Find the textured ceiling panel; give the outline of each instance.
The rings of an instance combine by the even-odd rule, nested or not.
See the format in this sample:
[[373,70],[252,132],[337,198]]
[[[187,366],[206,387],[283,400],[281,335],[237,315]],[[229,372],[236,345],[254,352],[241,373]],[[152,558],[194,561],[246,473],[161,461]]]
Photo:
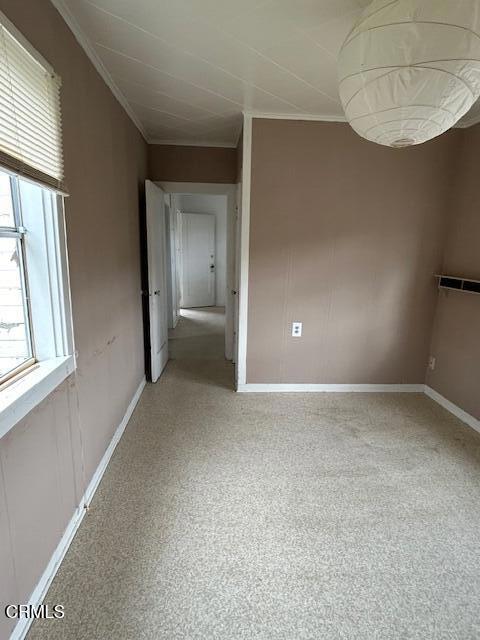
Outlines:
[[69,12],[116,85],[149,138],[153,140],[183,143],[235,144],[239,134],[244,110],[278,115],[309,116],[343,120],[343,113],[338,97],[336,59],[339,49],[362,9],[370,0],[134,0],[63,0]]

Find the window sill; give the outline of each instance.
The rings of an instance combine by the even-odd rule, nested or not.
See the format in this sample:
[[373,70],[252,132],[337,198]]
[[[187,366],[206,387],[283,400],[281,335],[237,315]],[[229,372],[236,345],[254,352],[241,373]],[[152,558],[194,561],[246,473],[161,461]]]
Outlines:
[[33,409],[41,402],[75,370],[75,361],[73,356],[66,356],[49,359],[40,363],[28,373],[0,391],[0,439]]

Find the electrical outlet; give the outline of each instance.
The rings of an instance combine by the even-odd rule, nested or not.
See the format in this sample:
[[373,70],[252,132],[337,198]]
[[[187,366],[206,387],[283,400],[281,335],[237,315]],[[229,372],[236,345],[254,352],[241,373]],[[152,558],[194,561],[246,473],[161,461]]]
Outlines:
[[295,337],[301,337],[302,335],[302,323],[300,322],[293,322],[292,325],[292,336]]
[[436,359],[434,356],[430,356],[428,366],[431,371],[435,370],[436,364]]

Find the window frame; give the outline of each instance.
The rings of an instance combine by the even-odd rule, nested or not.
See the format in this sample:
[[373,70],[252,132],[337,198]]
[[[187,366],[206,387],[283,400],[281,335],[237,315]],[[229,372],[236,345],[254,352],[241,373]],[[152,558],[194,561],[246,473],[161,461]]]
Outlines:
[[[15,369],[0,385],[0,439],[74,372],[76,368],[66,235],[64,198],[56,191],[1,166],[0,171],[8,174],[16,180],[17,200],[19,217],[15,217],[15,224],[21,221],[20,233],[23,229],[23,267],[29,305],[29,317],[33,358]],[[42,274],[31,272],[40,264]],[[32,279],[37,281],[37,292],[32,289]]]
[[0,168],[1,172],[8,176],[10,187],[10,192],[14,226],[10,227],[0,226],[0,238],[12,238],[16,239],[20,246],[20,263],[19,268],[22,287],[22,300],[24,311],[26,337],[29,355],[22,363],[12,369],[2,376],[0,374],[0,391],[13,379],[36,364],[35,348],[30,301],[28,275],[26,266],[25,243],[25,228],[23,227],[19,197],[18,184],[18,178],[10,171]]

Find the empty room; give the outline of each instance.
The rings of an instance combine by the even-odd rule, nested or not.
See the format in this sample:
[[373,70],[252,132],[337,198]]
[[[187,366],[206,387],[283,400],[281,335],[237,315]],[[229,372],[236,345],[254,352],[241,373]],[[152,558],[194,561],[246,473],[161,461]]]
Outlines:
[[0,640],[478,640],[480,636],[480,192],[480,0],[0,0]]

